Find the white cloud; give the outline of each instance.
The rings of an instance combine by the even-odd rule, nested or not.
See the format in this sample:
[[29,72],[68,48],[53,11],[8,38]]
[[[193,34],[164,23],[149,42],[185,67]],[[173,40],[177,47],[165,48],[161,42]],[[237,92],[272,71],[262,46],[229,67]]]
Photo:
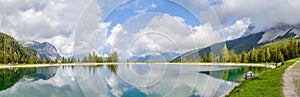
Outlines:
[[36,40],[40,42],[49,42],[53,44],[57,48],[60,53],[64,55],[68,55],[72,54],[71,49],[72,51],[72,46],[73,42],[72,35],[73,29],[75,29],[78,19],[82,10],[84,10],[85,5],[88,3],[88,0],[84,1],[85,0],[29,0],[31,1],[25,0],[0,0],[0,6],[2,7],[0,10],[0,24],[1,26],[0,31],[8,34],[13,36],[18,40]]
[[207,11],[200,14],[201,20],[205,20],[212,23],[216,23],[216,19],[210,17],[214,17],[214,12],[216,13],[216,17],[220,20],[221,24],[225,24],[233,20],[245,18],[250,18],[251,22],[255,25],[257,30],[263,30],[269,28],[278,24],[278,23],[293,24],[291,25],[300,23],[300,13],[298,12],[300,8],[300,2],[297,0],[272,0],[274,1],[266,0],[223,0],[221,4],[218,4],[214,6],[212,6],[212,9]]
[[238,20],[233,24],[227,27],[224,27],[224,33],[226,37],[226,40],[229,40],[238,38],[242,36],[246,31],[248,27],[251,23],[249,18],[243,18],[245,19]]
[[[112,33],[110,37],[107,39],[107,43],[111,44],[109,45],[115,45],[113,44],[115,40],[117,37],[118,33],[119,33],[123,30],[123,26],[122,28],[121,24],[117,24],[116,26],[112,28],[111,33]],[[122,33],[125,34],[127,33]]]
[[155,4],[151,4],[151,8],[153,8],[153,9],[157,7],[157,5]]
[[155,16],[147,23],[146,27],[141,29],[136,32],[129,32],[125,30],[123,25],[119,24],[114,27],[111,31],[113,33],[109,37],[107,42],[111,45],[112,49],[116,49],[119,53],[120,59],[127,59],[133,55],[142,55],[146,53],[150,53],[154,54],[156,52],[180,52],[182,53],[193,49],[198,48],[204,47],[216,42],[223,41],[222,34],[218,31],[214,30],[212,26],[208,23],[194,27],[192,27],[184,22],[185,21],[183,18],[175,16],[171,16],[167,14],[162,14],[164,15],[159,15]]
[[[102,10],[98,4],[93,1],[93,2],[90,3],[81,14],[81,16],[79,19],[77,24],[78,24],[74,33],[75,34],[74,37],[74,55],[82,54],[83,53],[87,53],[94,50],[94,48],[96,40],[97,32],[101,29],[98,29],[102,27],[102,25],[100,25],[100,21],[102,18],[102,17],[98,15],[101,14]],[[101,34],[105,35],[106,34],[100,33]]]
[[77,55],[91,52],[96,50],[98,54],[104,55],[103,53],[105,49],[107,49],[105,42],[107,38],[106,37],[108,28],[106,27],[109,27],[110,23],[107,23],[103,22],[103,18],[104,20],[108,14],[109,15],[112,10],[117,6],[128,0],[97,0],[99,1],[95,1],[91,2],[81,14],[82,14],[77,24],[78,24],[75,32],[74,39],[74,52],[73,50],[74,55]]
[[[91,0],[29,0],[0,0],[0,7],[1,5],[0,14],[0,31],[10,35],[14,37],[18,40],[36,40],[40,42],[49,42],[55,46],[62,55],[68,56],[72,55],[72,49],[74,48],[75,54],[79,54],[83,52],[89,52],[89,50],[93,50],[95,45],[99,48],[103,46],[106,35],[105,27],[101,27],[101,24],[106,15],[108,15],[114,7],[120,5],[127,0],[97,0],[99,1]],[[103,43],[98,46],[96,43]]]

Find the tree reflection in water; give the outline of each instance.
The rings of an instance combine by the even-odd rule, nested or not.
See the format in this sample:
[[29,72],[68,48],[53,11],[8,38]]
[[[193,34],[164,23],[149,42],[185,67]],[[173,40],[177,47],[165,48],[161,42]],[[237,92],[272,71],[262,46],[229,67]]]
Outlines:
[[10,69],[1,69],[0,72],[0,91],[4,90],[11,87],[12,86],[16,83],[26,75],[36,73],[37,68],[32,68],[28,69],[22,68],[14,68]]
[[264,67],[237,67],[234,69],[229,69],[225,67],[224,68],[226,69],[222,70],[208,71],[201,71],[198,73],[203,73],[209,75],[213,77],[222,79],[228,81],[233,81],[238,82],[242,80],[244,76],[245,73],[246,75],[246,72],[251,71],[255,74],[257,74],[261,72],[266,70],[266,68]]

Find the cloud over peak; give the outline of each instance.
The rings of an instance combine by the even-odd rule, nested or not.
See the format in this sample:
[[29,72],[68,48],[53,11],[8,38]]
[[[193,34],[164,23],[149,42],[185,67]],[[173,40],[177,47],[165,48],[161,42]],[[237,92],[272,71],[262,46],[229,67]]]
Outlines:
[[289,24],[293,25],[294,24],[299,24],[300,22],[300,13],[298,12],[300,9],[300,1],[296,0],[271,0],[273,1],[267,0],[223,0],[222,3],[215,5],[211,6],[212,10],[213,11],[208,11],[201,14],[203,20],[214,21],[214,20],[208,17],[214,12],[216,13],[216,17],[218,17],[221,23],[221,24],[225,24],[233,20],[245,18],[250,18],[253,25],[255,25],[258,30],[264,30],[269,28],[275,26],[280,23]]

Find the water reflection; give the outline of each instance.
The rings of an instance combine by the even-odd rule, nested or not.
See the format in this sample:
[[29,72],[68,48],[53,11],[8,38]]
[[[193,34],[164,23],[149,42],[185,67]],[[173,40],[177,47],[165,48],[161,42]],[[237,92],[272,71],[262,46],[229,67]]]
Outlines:
[[203,73],[209,75],[213,77],[222,79],[224,80],[237,82],[241,81],[244,77],[244,74],[245,76],[246,72],[251,71],[255,74],[257,74],[261,72],[266,70],[266,68],[264,67],[241,67],[243,68],[239,67],[230,67],[232,68],[224,67],[220,67],[222,68],[226,68],[222,70],[217,70],[205,71],[201,71],[198,73]]
[[40,79],[45,80],[47,80],[53,77],[54,76],[55,76],[57,69],[57,67],[47,67],[45,68],[36,68],[34,73],[29,74],[25,75],[23,79],[26,80],[31,81],[35,81]]
[[0,72],[0,91],[3,90],[4,90],[12,86],[20,80],[24,76],[28,74],[31,74],[36,72],[36,69],[32,68],[34,69],[18,69],[14,68],[16,69],[1,69]]
[[[22,69],[18,69],[22,75],[18,75],[13,84],[8,87],[2,89],[0,93],[1,97],[41,97],[50,97],[54,96],[59,97],[132,97],[158,97],[162,96],[177,97],[183,97],[190,96],[188,97],[209,96],[218,96],[222,95],[237,85],[230,77],[240,76],[239,72],[248,71],[238,67],[230,67],[226,68],[217,66],[194,66],[190,65],[186,66],[178,65],[132,65],[123,64],[119,65],[108,65],[86,66],[69,66],[45,68]],[[4,74],[5,70],[1,70],[3,76],[7,77],[0,77],[3,79],[9,80],[8,76],[17,76],[18,73]],[[34,78],[34,80],[25,80],[29,78]],[[7,83],[7,81],[3,81],[0,83]],[[224,73],[221,77],[219,73]],[[6,85],[1,84],[1,88]],[[255,71],[250,68],[249,70]]]

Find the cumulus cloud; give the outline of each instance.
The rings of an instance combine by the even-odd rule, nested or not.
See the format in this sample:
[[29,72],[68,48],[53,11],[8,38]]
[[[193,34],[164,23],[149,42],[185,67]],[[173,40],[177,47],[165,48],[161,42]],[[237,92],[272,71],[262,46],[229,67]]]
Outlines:
[[224,33],[226,40],[229,40],[238,38],[245,34],[246,31],[251,23],[249,18],[243,18],[245,19],[238,20],[233,24],[229,26],[225,27],[224,28]]
[[21,39],[26,39],[47,38],[51,38],[59,33],[70,32],[63,30],[61,20],[62,16],[62,12],[61,12],[66,6],[64,1],[58,0],[49,1],[45,0],[40,1],[36,0],[30,1],[16,0],[12,0],[14,1],[0,1],[4,8],[3,7],[0,13],[1,13],[1,24],[3,28],[1,30],[6,33],[12,33],[9,31],[13,31],[17,33],[18,33],[16,37],[16,38]]
[[89,4],[81,14],[81,15],[78,21],[74,37],[74,47],[73,53],[74,55],[78,55],[88,53],[93,51],[97,51],[96,53],[101,54],[99,55],[104,55],[104,50],[108,48],[108,46],[106,46],[105,41],[107,40],[106,35],[107,37],[108,28],[110,25],[109,21],[108,23],[104,22],[103,21],[110,12],[117,6],[121,5],[122,3],[128,1],[126,0],[96,0],[98,1],[93,1],[89,3]]
[[215,23],[219,22],[214,18],[210,18],[215,16],[219,19],[221,24],[225,24],[233,20],[245,18],[250,18],[253,25],[255,25],[257,30],[264,30],[273,26],[276,26],[278,23],[291,24],[291,25],[300,23],[300,13],[298,12],[300,8],[300,2],[297,0],[277,0],[273,1],[265,0],[224,0],[219,4],[218,4],[211,6],[212,9],[202,13],[199,15],[201,19],[206,21],[208,22]]
[[85,6],[83,6],[89,2],[80,0],[71,1],[65,0],[32,0],[28,1],[20,0],[0,0],[0,7],[1,5],[0,14],[0,27],[1,25],[0,31],[8,34],[14,37],[18,40],[36,40],[42,42],[49,42],[53,44],[57,48],[60,53],[64,55],[68,55],[72,54],[71,51],[73,43],[72,34],[73,30],[76,26],[76,22],[80,15],[81,10],[83,10]]
[[112,33],[108,39],[108,44],[110,44],[112,48],[118,51],[120,55],[121,59],[126,59],[133,55],[141,55],[147,53],[153,54],[156,52],[177,52],[182,53],[193,49],[198,48],[204,47],[216,42],[224,41],[224,38],[222,38],[222,34],[212,28],[214,27],[208,23],[193,27],[185,23],[183,18],[175,16],[171,16],[167,14],[162,14],[164,15],[159,15],[155,16],[147,23],[146,27],[142,28],[136,32],[129,32],[125,30],[126,25],[117,24],[111,31]]
[[[75,42],[74,47],[74,51],[75,55],[78,54],[85,53],[90,51],[94,49],[95,42],[97,33],[100,27],[100,20],[103,18],[98,15],[99,14],[100,14],[102,10],[95,2],[91,3],[90,4],[90,5],[86,7],[86,8],[83,12],[79,21],[75,31],[74,42]],[[102,34],[104,33],[99,33]]]

